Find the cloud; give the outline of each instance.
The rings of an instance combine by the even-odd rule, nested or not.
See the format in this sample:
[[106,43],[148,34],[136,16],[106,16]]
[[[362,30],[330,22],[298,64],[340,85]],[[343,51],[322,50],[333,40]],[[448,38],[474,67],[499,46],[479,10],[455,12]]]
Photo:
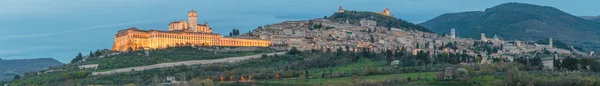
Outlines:
[[17,39],[21,39],[34,38],[39,37],[52,36],[57,35],[70,33],[82,31],[95,29],[104,28],[115,27],[129,25],[135,24],[139,24],[155,22],[157,21],[137,21],[135,22],[121,23],[115,24],[103,25],[99,25],[87,27],[75,29],[60,31],[50,33],[34,34],[15,35],[10,35],[2,37],[0,37],[0,40]]
[[58,46],[35,46],[37,47],[22,48],[18,49],[6,50],[0,50],[0,55],[10,54],[14,54],[25,53],[37,50],[48,49],[66,48],[68,47]]

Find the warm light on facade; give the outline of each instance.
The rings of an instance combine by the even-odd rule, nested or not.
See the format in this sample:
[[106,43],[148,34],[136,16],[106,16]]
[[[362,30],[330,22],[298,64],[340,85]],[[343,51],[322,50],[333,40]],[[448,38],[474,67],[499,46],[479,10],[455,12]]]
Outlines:
[[223,37],[219,34],[212,33],[212,30],[205,21],[205,25],[196,24],[196,15],[195,11],[190,11],[188,14],[189,20],[187,24],[185,21],[177,22],[173,22],[169,24],[169,31],[147,30],[140,30],[134,27],[123,30],[118,31],[115,35],[115,39],[112,50],[118,51],[139,50],[163,49],[165,48],[179,46],[220,46],[243,47],[268,47],[272,43],[268,40],[255,39],[235,38],[229,38]]

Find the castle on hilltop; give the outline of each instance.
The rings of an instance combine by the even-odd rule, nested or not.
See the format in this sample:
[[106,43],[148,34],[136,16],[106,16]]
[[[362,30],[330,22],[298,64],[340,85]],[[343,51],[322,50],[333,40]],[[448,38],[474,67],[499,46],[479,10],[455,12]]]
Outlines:
[[[392,16],[393,17],[390,13],[389,8],[385,8],[383,12],[377,12],[377,14],[379,14],[387,16]],[[341,7],[343,6],[339,6],[338,13],[342,13],[346,11]]]
[[119,51],[141,50],[162,49],[170,47],[185,46],[219,46],[242,47],[267,47],[272,43],[268,40],[266,40],[251,38],[242,38],[222,37],[220,34],[212,33],[212,29],[205,20],[205,24],[197,24],[197,12],[192,10],[188,12],[188,20],[187,22],[183,20],[182,21],[172,22],[169,25],[169,31],[149,30],[140,30],[134,27],[119,31],[115,36],[114,42],[112,50]]
[[383,15],[388,16],[392,16],[390,13],[389,8],[385,8],[383,12],[379,12],[377,13]]

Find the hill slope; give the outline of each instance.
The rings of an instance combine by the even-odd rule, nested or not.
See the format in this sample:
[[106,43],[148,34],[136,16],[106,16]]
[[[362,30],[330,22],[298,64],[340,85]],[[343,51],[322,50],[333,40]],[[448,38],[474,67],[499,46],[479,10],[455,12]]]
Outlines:
[[51,66],[59,66],[63,64],[63,63],[51,58],[39,58],[37,59],[28,59],[8,60],[4,60],[0,59],[0,81],[5,81],[12,80],[13,76],[17,74],[21,75],[26,72],[36,72],[47,68]]
[[520,3],[506,3],[484,10],[486,11],[477,11],[454,13],[449,13],[441,15],[435,18],[420,24],[421,25],[431,29],[433,32],[447,34],[450,32],[450,28],[456,28],[457,36],[475,38],[479,39],[481,33],[486,33],[489,38],[496,34],[502,39],[513,40],[512,39],[534,41],[546,39],[550,37],[556,40],[562,40],[566,43],[578,47],[582,47],[586,50],[596,50],[600,49],[598,46],[600,42],[596,40],[600,39],[600,23],[574,16],[552,7]]
[[343,22],[347,20],[352,24],[354,24],[358,25],[360,20],[362,19],[366,19],[370,20],[377,21],[377,26],[388,27],[392,27],[401,28],[405,30],[414,30],[426,32],[431,32],[430,30],[422,26],[417,25],[410,22],[399,19],[393,17],[381,15],[373,12],[350,11],[349,11],[345,12],[337,12],[327,18],[329,19],[338,22]]

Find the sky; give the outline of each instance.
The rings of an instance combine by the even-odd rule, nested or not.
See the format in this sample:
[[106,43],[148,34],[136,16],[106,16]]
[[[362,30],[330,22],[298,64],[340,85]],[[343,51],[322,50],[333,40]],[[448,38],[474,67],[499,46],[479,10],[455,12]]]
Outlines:
[[577,16],[595,16],[600,15],[599,4],[600,0],[0,0],[0,58],[9,59],[54,58],[66,64],[80,52],[86,55],[91,51],[95,51],[99,49],[110,49],[114,41],[114,35],[117,31],[131,27],[136,27],[141,29],[168,30],[168,23],[187,19],[187,11],[194,10],[198,12],[198,23],[207,21],[216,33],[226,34],[235,28],[243,32],[254,29],[259,26],[293,20],[305,20],[319,18],[333,14],[341,5],[345,9],[350,10],[379,12],[385,8],[389,8],[393,16],[415,23],[421,23],[442,14],[469,11],[481,11],[500,4],[510,2],[517,2],[556,7],[561,10]]

